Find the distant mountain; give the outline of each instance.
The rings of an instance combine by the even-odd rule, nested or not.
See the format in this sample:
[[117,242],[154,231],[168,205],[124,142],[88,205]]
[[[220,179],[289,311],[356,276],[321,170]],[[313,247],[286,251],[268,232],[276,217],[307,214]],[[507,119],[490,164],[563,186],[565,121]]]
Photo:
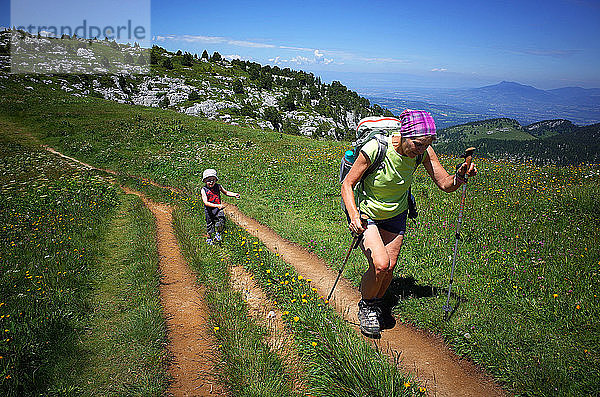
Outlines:
[[600,88],[590,89],[586,89],[579,87],[565,87],[563,88],[549,90],[547,91],[560,97],[564,100],[568,100],[573,103],[578,104],[584,106],[597,106],[600,102]]
[[580,124],[587,124],[600,122],[600,96],[594,94],[596,90],[575,89],[571,88],[546,91],[518,83],[504,81],[495,85],[478,88],[456,91],[450,94],[446,101],[451,100],[454,105],[469,110],[490,113],[498,116],[514,118],[525,124],[543,120],[560,118],[568,119]]
[[451,127],[439,131],[439,138],[435,145],[436,152],[454,154],[461,152],[467,146],[474,146],[479,156],[510,160],[529,161],[541,164],[574,165],[582,163],[593,164],[600,164],[600,123],[581,127],[577,126],[566,120],[546,120],[523,127],[515,120],[503,118],[479,121]]
[[600,96],[600,88],[589,89],[585,89],[580,87],[564,87],[562,88],[548,90],[548,92],[568,98],[568,97],[573,98],[585,97],[594,96]]
[[[438,90],[425,89],[408,91],[381,93],[370,93],[370,97],[384,98],[397,100],[418,101],[429,104],[433,108],[447,106],[459,109],[462,114],[482,115],[488,118],[510,118],[518,120],[523,126],[543,120],[560,119],[566,119],[580,125],[586,125],[600,122],[600,89],[586,89],[578,87],[568,87],[550,90],[544,90],[514,82],[504,81],[497,84],[483,87],[466,89]],[[376,103],[388,103],[383,98]]]
[[489,103],[501,103],[514,100],[523,101],[548,102],[553,103],[560,100],[559,96],[546,91],[535,88],[531,86],[524,85],[514,82],[502,81],[501,83],[494,85],[471,89],[467,90],[463,95],[475,96],[475,98],[482,99]]

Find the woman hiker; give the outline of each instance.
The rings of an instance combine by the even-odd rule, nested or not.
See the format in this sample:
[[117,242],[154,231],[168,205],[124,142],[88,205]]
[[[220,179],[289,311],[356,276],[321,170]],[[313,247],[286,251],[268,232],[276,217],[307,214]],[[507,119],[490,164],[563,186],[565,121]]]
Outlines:
[[[382,299],[391,282],[406,229],[408,206],[408,190],[413,179],[417,156],[422,155],[422,163],[435,184],[443,191],[449,193],[455,191],[466,181],[460,175],[474,176],[477,172],[474,162],[467,171],[465,162],[454,175],[450,175],[441,165],[431,145],[436,138],[436,130],[433,118],[427,112],[415,110],[406,110],[400,115],[401,127],[389,137],[387,149],[383,162],[384,167],[366,176],[363,182],[361,191],[357,191],[359,206],[355,200],[355,188],[377,153],[378,142],[374,139],[364,145],[342,184],[341,192],[343,201],[349,216],[349,228],[354,233],[364,233],[361,248],[368,261],[368,269],[362,277],[360,288],[362,298],[358,304],[358,315],[361,331],[368,337],[379,338],[382,330],[393,328],[396,322],[391,313],[391,308],[384,308]],[[361,214],[366,214],[369,220],[361,220]]]

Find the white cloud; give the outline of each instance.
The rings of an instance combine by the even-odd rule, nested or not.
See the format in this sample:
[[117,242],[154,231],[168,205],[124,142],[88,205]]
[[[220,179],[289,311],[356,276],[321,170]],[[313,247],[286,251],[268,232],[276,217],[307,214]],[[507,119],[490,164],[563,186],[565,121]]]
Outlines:
[[[410,63],[407,60],[387,57],[365,57],[355,54],[337,50],[322,50],[313,48],[282,45],[276,45],[245,40],[238,40],[225,37],[215,36],[189,35],[172,35],[160,35],[155,37],[155,41],[181,41],[192,43],[221,44],[247,48],[266,49],[278,49],[296,52],[305,52],[309,54],[283,58],[271,55],[269,62],[279,65],[287,63],[291,63],[295,65],[312,65],[316,64],[327,65],[332,64],[341,65],[343,61],[348,61],[379,64],[389,64]],[[446,68],[437,68],[432,71],[444,72]],[[331,58],[326,57],[327,53]]]
[[269,61],[270,62],[276,65],[281,65],[289,62],[289,60],[285,59],[280,58],[282,57],[277,56],[274,58],[270,58]]
[[275,46],[270,44],[258,43],[246,41],[230,40],[228,40],[227,43],[228,44],[236,46],[244,47],[259,48],[275,48]]
[[315,49],[313,53],[314,55],[314,62],[316,63],[329,64],[334,62],[334,60],[333,59],[325,58],[323,53],[322,53],[317,49]]
[[215,36],[187,35],[160,35],[155,37],[155,41],[173,41],[196,42],[214,44],[227,44],[240,47],[261,48],[275,48],[274,45],[241,40],[234,40],[223,37]]
[[443,72],[447,71],[447,68],[435,68],[430,71],[434,72]]
[[167,35],[159,35],[154,37],[154,40],[159,41],[175,41],[196,42],[211,43],[215,44],[222,43],[226,42],[226,39],[222,37],[205,36],[191,35],[174,35],[171,34]]
[[303,51],[312,52],[316,50],[311,48],[297,47],[280,45],[279,48],[284,49],[286,49],[298,51]]
[[245,59],[241,56],[237,54],[232,54],[230,55],[224,55],[223,57],[231,61],[232,60],[241,60]]
[[281,65],[292,64],[300,66],[300,65],[329,64],[334,63],[334,59],[325,58],[324,54],[318,50],[311,50],[313,56],[305,56],[299,55],[292,58],[286,59],[279,56],[274,57],[269,59],[269,63],[270,62],[276,65]]
[[407,61],[405,60],[393,58],[372,57],[356,57],[356,59],[363,62],[374,63],[406,63]]
[[545,56],[559,58],[569,57],[578,53],[582,50],[574,49],[551,49],[549,50],[529,50],[517,51],[528,55],[541,56]]
[[294,63],[300,65],[307,64],[311,64],[315,63],[314,60],[312,60],[306,57],[302,56],[298,56],[289,60],[289,62]]
[[40,36],[47,37],[56,37],[54,33],[47,31],[43,30],[39,32],[40,34]]

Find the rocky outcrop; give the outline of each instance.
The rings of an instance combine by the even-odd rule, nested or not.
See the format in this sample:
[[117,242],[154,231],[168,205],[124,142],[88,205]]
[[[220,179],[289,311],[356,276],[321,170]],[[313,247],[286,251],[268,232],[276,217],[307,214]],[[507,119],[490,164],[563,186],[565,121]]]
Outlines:
[[[169,108],[189,115],[217,120],[238,125],[244,125],[264,129],[273,129],[273,123],[265,118],[266,114],[272,115],[274,108],[279,118],[277,128],[308,136],[333,137],[341,131],[355,128],[360,116],[339,106],[339,99],[334,103],[326,98],[311,98],[311,90],[297,85],[289,90],[285,84],[275,85],[266,89],[257,81],[244,76],[220,75],[211,70],[193,75],[191,67],[184,67],[180,78],[166,75],[144,75],[140,68],[110,59],[110,67],[117,65],[120,71],[117,75],[108,70],[107,60],[103,53],[112,49],[120,51],[120,59],[125,54],[130,59],[138,59],[141,55],[139,47],[118,46],[114,43],[99,41],[92,42],[75,38],[60,40],[25,36],[18,45],[39,48],[52,45],[59,63],[65,63],[60,69],[67,77],[50,75],[37,81],[34,75],[23,75],[23,79],[48,85],[53,89],[60,89],[74,96],[96,96],[113,101],[144,106]],[[335,115],[324,116],[315,110],[320,104],[322,108],[335,109]],[[272,78],[286,84],[295,79],[279,75]],[[237,80],[242,81],[243,91],[234,92],[233,87]],[[217,65],[221,68],[232,68],[230,61],[222,60]],[[327,92],[327,87],[318,82],[317,92]],[[6,42],[9,35],[4,34],[0,38]],[[164,53],[164,57],[173,58],[172,54]],[[291,107],[289,98],[295,98]],[[74,56],[78,61],[70,62]],[[3,56],[5,63],[10,59]],[[27,52],[23,61],[27,62]],[[87,69],[80,70],[83,64]],[[281,105],[287,100],[286,106]]]

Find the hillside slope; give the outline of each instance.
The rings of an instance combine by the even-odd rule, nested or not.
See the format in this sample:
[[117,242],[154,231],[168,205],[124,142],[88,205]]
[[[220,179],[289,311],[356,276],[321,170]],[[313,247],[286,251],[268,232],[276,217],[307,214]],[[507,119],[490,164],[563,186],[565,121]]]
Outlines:
[[[181,52],[173,53],[157,46],[147,49],[108,41],[86,40],[68,36],[63,39],[52,39],[24,34],[26,44],[38,51],[52,49],[53,56],[65,57],[59,64],[65,73],[12,75],[7,73],[11,59],[8,49],[19,52],[21,48],[10,42],[11,31],[0,32],[0,88],[8,87],[10,82],[19,84],[33,91],[40,83],[55,91],[60,90],[79,97],[91,96],[128,104],[172,109],[185,114],[263,130],[272,130],[298,135],[339,140],[353,140],[355,127],[361,118],[372,115],[394,115],[390,111],[370,102],[337,81],[327,84],[311,73],[238,60],[229,61],[216,52],[210,56],[205,52],[200,56]],[[568,135],[579,128],[566,119],[540,121],[524,127],[515,119],[499,118],[468,123],[440,130],[437,146],[441,151],[461,152],[463,145],[479,142],[479,154],[511,159],[531,159],[542,163],[551,162],[562,164],[597,162],[598,146],[585,133],[574,140],[569,139],[533,142],[556,135]],[[479,88],[472,99],[484,95],[499,101],[518,96],[529,102],[535,100],[556,102],[557,94],[509,82],[504,82],[498,85]],[[450,107],[437,108],[423,102],[395,101],[381,101],[399,114],[405,106],[419,106],[430,111],[437,118],[459,120],[476,116],[463,114]],[[572,88],[559,91],[574,98],[593,97],[597,91]],[[572,145],[576,142],[585,142],[586,151],[582,151]],[[149,74],[135,74],[143,72],[146,55]],[[89,70],[85,73],[78,69],[84,63]],[[18,60],[27,63],[33,60],[22,56]],[[527,146],[518,143],[532,141]],[[125,71],[114,75],[113,70]],[[39,67],[50,67],[49,62]],[[564,147],[569,148],[558,153]]]
[[[183,113],[229,123],[314,137],[345,138],[348,132],[353,130],[362,117],[379,114],[392,115],[388,111],[360,96],[337,81],[327,84],[310,73],[245,61],[224,59],[217,51],[211,56],[205,53],[201,56],[181,52],[171,53],[158,46],[148,49],[106,41],[88,40],[72,37],[57,39],[33,36],[20,32],[27,39],[11,43],[11,31],[0,32],[0,51],[4,71],[8,71],[10,63],[8,47],[12,45],[12,54],[19,54],[18,61],[24,64],[36,64],[36,68],[50,68],[52,60],[37,66],[39,51],[50,51],[61,58],[59,73],[20,76],[24,85],[41,82],[78,96],[93,96],[124,103],[173,109]],[[144,56],[148,56],[149,68],[143,69]],[[20,46],[26,46],[36,49],[30,54]],[[149,75],[139,74],[145,70],[150,71]],[[81,63],[88,68],[80,71]]]

